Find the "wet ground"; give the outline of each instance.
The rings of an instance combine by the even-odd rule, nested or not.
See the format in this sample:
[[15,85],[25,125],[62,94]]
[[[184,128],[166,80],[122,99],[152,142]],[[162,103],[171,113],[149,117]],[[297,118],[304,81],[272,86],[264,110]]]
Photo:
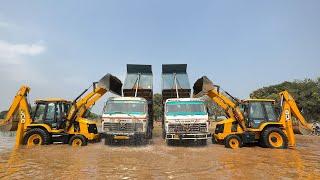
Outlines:
[[74,148],[67,145],[54,145],[30,148],[22,147],[18,149],[13,149],[14,136],[7,134],[0,134],[0,179],[68,179],[177,179],[228,179],[232,178],[249,179],[257,178],[262,179],[286,179],[290,178],[297,179],[319,179],[320,175],[320,137],[302,136],[297,135],[297,148],[293,150],[280,150],[266,149],[258,147],[246,147],[236,150],[227,149],[220,145],[214,145],[209,142],[207,146],[198,146],[186,147],[182,146],[172,147],[168,147],[160,136],[160,128],[158,127],[154,130],[155,136],[149,145],[136,147],[128,146],[106,146],[102,143],[90,144],[86,147]]

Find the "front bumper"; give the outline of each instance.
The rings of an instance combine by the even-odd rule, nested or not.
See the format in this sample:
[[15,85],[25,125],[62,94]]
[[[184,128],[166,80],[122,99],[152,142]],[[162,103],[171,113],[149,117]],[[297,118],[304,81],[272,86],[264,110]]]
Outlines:
[[201,133],[185,134],[172,134],[168,133],[167,135],[166,133],[166,139],[179,140],[194,140],[209,139],[207,138],[211,137],[211,134],[209,133]]
[[98,134],[90,133],[86,135],[85,135],[88,140],[91,141],[95,141],[100,139],[101,138],[100,134],[96,133]]

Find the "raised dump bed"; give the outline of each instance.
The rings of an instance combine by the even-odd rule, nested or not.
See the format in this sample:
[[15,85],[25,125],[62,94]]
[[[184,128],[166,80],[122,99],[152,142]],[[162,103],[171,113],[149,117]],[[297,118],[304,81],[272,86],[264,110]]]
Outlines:
[[150,65],[127,64],[127,74],[124,82],[123,89],[123,95],[126,97],[142,97],[148,100],[148,101],[152,101],[153,95],[153,81],[152,66]]
[[123,96],[128,97],[141,97],[145,98],[148,102],[148,108],[150,120],[148,121],[153,129],[153,79],[152,66],[150,65],[128,64],[127,65],[127,75],[124,82],[123,89]]
[[191,90],[188,75],[186,71],[187,69],[187,64],[163,64],[162,67],[162,94],[163,102],[170,98],[190,98],[191,92]]

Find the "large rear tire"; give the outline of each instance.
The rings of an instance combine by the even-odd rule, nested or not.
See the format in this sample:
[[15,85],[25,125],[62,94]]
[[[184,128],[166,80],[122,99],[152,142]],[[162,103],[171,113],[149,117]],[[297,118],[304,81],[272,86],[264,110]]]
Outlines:
[[279,128],[275,127],[270,127],[268,128],[262,132],[262,139],[261,139],[264,147],[278,149],[286,149],[288,146],[288,140],[286,136],[283,131]]
[[50,134],[46,131],[40,128],[36,128],[28,130],[24,136],[23,140],[23,144],[28,146],[32,146],[45,145],[50,144]]

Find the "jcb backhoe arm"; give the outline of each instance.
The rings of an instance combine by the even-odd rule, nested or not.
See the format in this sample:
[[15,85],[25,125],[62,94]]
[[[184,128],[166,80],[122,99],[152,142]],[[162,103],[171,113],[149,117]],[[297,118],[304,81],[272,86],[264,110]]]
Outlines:
[[5,119],[0,121],[0,130],[7,131],[17,131],[16,138],[16,144],[21,144],[23,138],[23,134],[26,126],[32,123],[31,114],[29,109],[29,105],[27,100],[27,96],[30,90],[30,88],[26,86],[21,86],[21,87],[14,98],[14,99],[5,117]]
[[75,122],[77,118],[81,118],[82,117],[86,114],[87,110],[91,108],[107,91],[109,91],[118,95],[121,95],[121,90],[122,84],[120,80],[116,77],[111,75],[112,74],[107,74],[98,82],[93,83],[93,90],[89,93],[83,97],[82,96],[90,89],[87,89],[82,93],[74,100],[72,105],[67,116],[67,122],[66,127],[70,129],[71,122]]
[[283,91],[279,93],[279,94],[281,98],[281,106],[282,110],[280,118],[280,122],[284,125],[287,133],[289,143],[289,147],[292,147],[296,145],[294,134],[293,130],[292,121],[291,115],[293,115],[300,123],[304,128],[311,131],[313,130],[312,128],[307,122],[301,113],[294,99],[290,94],[288,91]]
[[205,76],[202,77],[196,81],[193,87],[194,91],[194,95],[195,97],[199,97],[205,95],[206,95],[212,99],[215,103],[223,109],[229,118],[232,118],[238,121],[244,131],[248,131],[245,124],[245,120],[243,115],[239,108],[238,103],[239,103],[237,99],[232,97],[231,95],[226,92],[225,93],[234,99],[232,100],[225,95],[221,92],[219,86],[215,86],[212,81],[211,81]]

